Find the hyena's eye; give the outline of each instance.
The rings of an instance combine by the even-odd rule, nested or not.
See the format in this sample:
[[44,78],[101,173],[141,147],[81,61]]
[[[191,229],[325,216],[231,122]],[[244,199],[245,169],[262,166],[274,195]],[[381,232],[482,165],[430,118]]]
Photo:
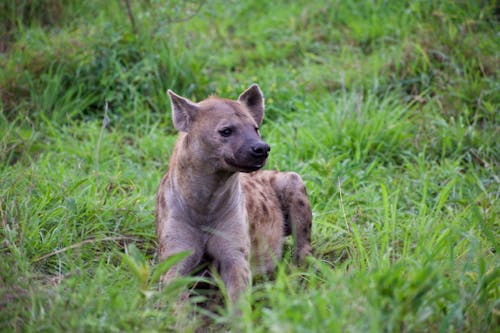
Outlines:
[[224,137],[229,137],[232,133],[233,132],[231,128],[224,128],[221,130],[219,130],[219,134]]

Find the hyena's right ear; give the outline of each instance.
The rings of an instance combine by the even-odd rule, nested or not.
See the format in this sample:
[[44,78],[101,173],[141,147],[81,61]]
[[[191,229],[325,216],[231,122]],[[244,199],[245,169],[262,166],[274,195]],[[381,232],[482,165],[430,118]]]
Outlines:
[[167,92],[170,98],[171,105],[172,111],[172,115],[174,127],[179,131],[188,132],[192,122],[194,119],[198,110],[197,104],[193,102],[186,98],[179,96],[169,89]]

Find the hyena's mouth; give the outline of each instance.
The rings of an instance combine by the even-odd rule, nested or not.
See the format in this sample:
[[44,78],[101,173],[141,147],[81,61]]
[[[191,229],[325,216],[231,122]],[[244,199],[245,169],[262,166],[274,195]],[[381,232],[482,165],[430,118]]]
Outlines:
[[230,166],[236,169],[241,172],[251,172],[256,171],[260,169],[264,166],[267,159],[264,159],[260,161],[257,161],[253,163],[245,164],[241,164],[234,161],[235,160],[225,159],[226,163]]

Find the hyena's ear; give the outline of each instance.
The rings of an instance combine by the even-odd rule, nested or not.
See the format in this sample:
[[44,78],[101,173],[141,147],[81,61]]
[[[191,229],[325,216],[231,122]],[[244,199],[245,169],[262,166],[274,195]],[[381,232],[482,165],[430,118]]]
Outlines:
[[260,125],[264,116],[264,97],[262,92],[257,84],[253,84],[239,96],[238,101],[241,103],[245,104],[252,115],[257,124]]
[[188,132],[190,126],[198,111],[198,105],[186,98],[179,96],[169,89],[167,92],[170,98],[171,105],[172,111],[172,115],[174,127],[179,131]]

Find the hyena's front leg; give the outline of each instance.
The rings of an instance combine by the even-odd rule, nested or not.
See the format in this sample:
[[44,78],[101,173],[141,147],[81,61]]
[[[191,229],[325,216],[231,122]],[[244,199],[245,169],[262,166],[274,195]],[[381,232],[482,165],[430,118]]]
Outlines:
[[185,258],[171,267],[166,273],[162,275],[161,280],[161,285],[164,286],[171,282],[176,278],[182,276],[186,276],[190,274],[200,263],[202,257],[192,248],[187,248],[182,249],[177,249],[170,252],[170,254],[165,256],[165,259],[175,254],[186,251],[192,253],[186,258]]
[[[160,286],[165,287],[178,277],[189,275],[200,263],[203,256],[201,236],[196,232],[191,232],[188,224],[184,224],[179,221],[173,221],[169,220],[162,230],[165,233],[159,234],[159,252],[158,254],[160,262],[169,258],[169,257],[178,253],[187,251],[191,253],[179,262],[174,265],[161,277]],[[189,297],[189,290],[182,290],[178,298],[173,301],[172,308],[176,319],[175,324],[175,330],[181,332],[186,330],[186,325],[188,322],[188,313],[187,308]]]
[[250,284],[251,278],[249,259],[250,242],[249,241],[248,232],[240,232],[234,228],[229,228],[221,232],[219,232],[213,235],[208,242],[207,247],[208,253],[214,258],[214,262],[225,285],[227,291],[228,297],[232,304],[236,304],[240,296]]
[[189,252],[190,254],[185,258],[171,267],[161,278],[161,284],[163,285],[167,284],[177,277],[189,275],[200,263],[203,257],[202,238],[198,232],[194,232],[187,224],[180,223],[177,221],[168,221],[168,226],[164,235],[159,236],[159,252],[158,254],[160,262],[175,254],[182,252]]
[[311,238],[312,216],[312,212],[305,186],[300,176],[293,172],[288,172],[280,174],[280,178],[276,185],[275,189],[280,197],[282,208],[286,217],[285,233],[293,235],[295,244],[294,255],[299,264],[302,263],[305,257],[311,254]]

